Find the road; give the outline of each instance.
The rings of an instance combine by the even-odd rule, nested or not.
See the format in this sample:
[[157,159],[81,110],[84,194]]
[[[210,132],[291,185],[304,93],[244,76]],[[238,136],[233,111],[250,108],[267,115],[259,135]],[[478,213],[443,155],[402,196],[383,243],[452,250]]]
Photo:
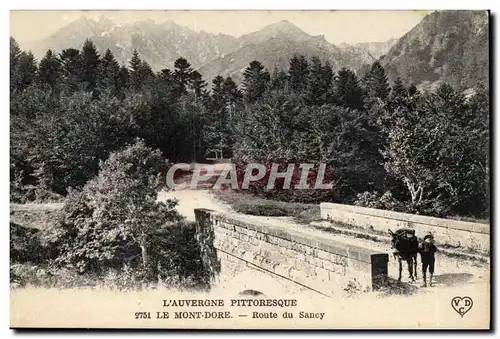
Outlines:
[[[299,229],[303,233],[308,233],[316,235],[320,234],[325,237],[343,241],[358,246],[360,246],[388,253],[389,249],[386,244],[374,242],[368,239],[356,238],[346,235],[334,234],[312,228],[306,225],[298,224],[288,217],[269,217],[245,215],[234,211],[226,204],[217,199],[210,189],[201,190],[195,190],[185,189],[176,191],[162,192],[159,197],[160,200],[171,198],[177,199],[179,203],[178,208],[179,212],[189,220],[194,222],[194,208],[205,208],[228,214],[233,218],[249,221],[254,220],[263,223],[267,223],[280,226],[286,228],[292,228]],[[419,287],[421,280],[416,284],[408,285],[400,290],[391,291],[395,293],[412,294],[432,293],[431,291],[441,288],[459,288],[462,286],[488,283],[490,278],[489,269],[489,263],[468,260],[460,258],[452,257],[437,253],[436,260],[435,286],[427,289]],[[398,267],[395,260],[390,255],[389,270],[389,276],[396,279],[398,272]],[[403,281],[408,281],[408,272],[404,266],[403,275]],[[417,273],[421,278],[421,271]]]

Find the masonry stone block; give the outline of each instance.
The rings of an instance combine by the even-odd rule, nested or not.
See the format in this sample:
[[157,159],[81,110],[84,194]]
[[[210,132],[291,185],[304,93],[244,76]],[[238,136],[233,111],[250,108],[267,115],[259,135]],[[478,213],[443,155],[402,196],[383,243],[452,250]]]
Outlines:
[[[297,229],[286,229],[282,225],[262,224],[234,219],[226,215],[203,209],[195,210],[196,220],[196,238],[210,240],[212,244],[204,242],[202,246],[213,246],[221,263],[225,267],[223,262],[231,262],[238,261],[251,263],[251,267],[263,269],[288,278],[306,286],[321,286],[323,292],[331,290],[331,286],[326,281],[355,278],[364,282],[368,288],[374,288],[376,281],[383,282],[387,275],[387,255],[351,245],[324,235],[304,233]],[[212,260],[208,256],[204,256],[203,261]],[[202,253],[211,253],[205,249],[202,249]],[[207,263],[208,266],[213,265],[212,261]],[[218,255],[225,252],[230,255]]]

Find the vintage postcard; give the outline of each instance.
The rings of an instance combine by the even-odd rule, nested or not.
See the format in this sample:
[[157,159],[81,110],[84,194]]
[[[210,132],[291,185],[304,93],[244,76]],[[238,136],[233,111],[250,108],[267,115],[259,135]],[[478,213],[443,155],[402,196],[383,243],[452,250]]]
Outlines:
[[491,329],[490,321],[490,104],[490,14],[488,10],[390,11],[108,11],[16,10],[10,13],[10,328],[269,329]]

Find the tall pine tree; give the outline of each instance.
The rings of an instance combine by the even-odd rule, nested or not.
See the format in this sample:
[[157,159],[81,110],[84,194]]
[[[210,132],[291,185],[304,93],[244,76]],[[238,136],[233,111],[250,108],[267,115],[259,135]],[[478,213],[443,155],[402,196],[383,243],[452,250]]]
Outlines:
[[372,66],[369,72],[364,76],[363,82],[368,99],[371,100],[379,99],[384,101],[387,100],[390,90],[387,77],[384,69],[379,61],[375,61]]
[[190,84],[192,80],[192,76],[193,70],[190,63],[186,59],[181,57],[177,59],[174,63],[174,80],[176,84],[176,91],[178,95],[187,94],[187,88]]
[[309,67],[308,63],[304,56],[300,56],[294,55],[290,61],[289,76],[288,74],[289,81],[289,85],[291,90],[298,93],[305,92],[308,83]]
[[288,79],[286,73],[282,70],[284,69],[278,69],[276,66],[273,70],[271,77],[271,85],[273,89],[284,89],[287,87],[288,83]]
[[87,39],[84,43],[82,48],[81,59],[81,79],[83,83],[85,89],[91,91],[95,89],[97,85],[99,70],[100,61],[100,57],[94,44],[91,40]]
[[36,80],[37,72],[37,63],[35,58],[33,54],[29,51],[29,53],[23,52],[19,55],[19,59],[15,67],[11,81],[11,84],[13,84],[13,91],[22,91],[32,84]]
[[331,89],[332,82],[333,76],[333,72],[331,67],[329,63],[323,65],[318,57],[313,57],[312,62],[310,67],[310,71],[306,95],[307,103],[314,105],[321,105],[325,104],[328,100],[328,96]]
[[22,52],[18,43],[13,37],[10,37],[10,67],[12,71],[19,60],[20,56]]
[[359,84],[356,74],[352,71],[345,68],[342,68],[338,73],[334,80],[333,92],[332,101],[337,104],[354,109],[359,109],[363,108],[364,102],[364,95],[362,89]]
[[12,37],[10,37],[10,88],[11,92],[15,90],[16,85],[18,82],[17,78],[16,80],[17,74],[17,65],[19,61],[22,52],[19,45],[16,40]]
[[228,77],[224,80],[223,89],[226,105],[229,111],[230,115],[232,115],[238,105],[242,104],[243,95],[241,91],[231,77]]
[[49,49],[46,53],[44,57],[40,62],[39,67],[39,74],[40,82],[49,85],[53,91],[54,91],[59,84],[60,79],[62,70],[61,69],[61,63],[59,59],[53,54],[52,50]]
[[252,103],[256,100],[261,97],[270,81],[270,75],[266,68],[257,60],[251,62],[244,72],[244,77],[243,84],[244,94],[245,98],[248,103]]
[[152,86],[155,79],[155,75],[151,67],[147,62],[143,60],[138,70],[138,74],[142,87],[147,86],[147,87],[151,87]]
[[100,64],[99,73],[99,87],[105,89],[110,89],[113,93],[117,93],[120,89],[120,66],[116,60],[112,52],[108,48]]
[[131,87],[135,90],[140,90],[142,86],[141,71],[140,72],[141,69],[142,61],[137,50],[135,48],[134,50],[129,64],[130,83]]
[[68,91],[72,92],[79,88],[81,69],[82,69],[81,56],[80,51],[76,49],[71,48],[69,49],[64,49],[59,55],[59,59],[61,64],[62,76],[64,85]]
[[123,64],[120,68],[118,76],[119,79],[117,88],[118,92],[122,93],[124,90],[129,88],[130,84],[130,76],[128,68],[124,65]]
[[195,101],[197,101],[201,100],[205,97],[207,84],[203,79],[201,74],[197,71],[193,71],[191,74],[191,81],[189,87],[194,93],[195,95]]

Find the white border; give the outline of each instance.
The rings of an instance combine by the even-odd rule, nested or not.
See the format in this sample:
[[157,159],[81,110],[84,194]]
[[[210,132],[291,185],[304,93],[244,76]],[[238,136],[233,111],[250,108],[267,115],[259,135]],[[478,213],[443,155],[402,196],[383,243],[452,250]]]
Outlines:
[[[418,9],[422,10],[443,9],[493,9],[493,15],[497,14],[499,1],[471,0],[442,1],[422,0],[417,2],[389,1],[359,1],[337,2],[313,0],[303,1],[290,0],[284,1],[255,0],[251,1],[213,1],[189,0],[164,2],[147,0],[135,1],[106,1],[98,0],[76,1],[47,0],[42,2],[22,0],[18,0],[1,11],[3,53],[0,53],[3,67],[1,67],[2,83],[1,97],[4,110],[0,116],[0,125],[4,130],[0,135],[1,140],[0,145],[3,166],[0,167],[2,192],[1,199],[3,234],[3,245],[2,266],[0,270],[5,285],[1,288],[2,295],[1,314],[3,334],[12,336],[16,333],[9,329],[9,298],[8,267],[9,247],[7,243],[9,214],[9,173],[8,168],[9,146],[9,83],[8,40],[9,30],[9,10],[16,9],[141,9],[295,9],[329,9],[334,8],[340,10],[369,9],[387,10],[402,9]],[[42,337],[80,335],[86,333],[52,333],[31,334]],[[356,337],[365,333],[334,333],[327,334],[337,337]],[[446,335],[438,332],[436,333],[412,333],[412,336],[423,337]],[[500,132],[498,110],[495,110],[495,125],[490,127],[494,131]],[[161,332],[154,332],[155,335],[177,337],[179,334]],[[146,334],[152,335],[147,332],[126,334],[127,336],[140,337]],[[95,337],[104,337],[113,333],[107,332],[93,335]],[[294,334],[303,337],[311,336],[316,333],[301,333]],[[400,333],[380,333],[381,336],[394,335],[399,336],[404,334]],[[498,45],[498,38],[495,28],[493,44]],[[498,89],[493,85],[494,95],[498,99]],[[222,334],[208,332],[203,335],[218,336]],[[498,148],[494,147],[495,159],[499,157]],[[491,61],[498,60],[497,49]],[[182,336],[193,336],[200,333],[187,333]],[[498,229],[495,238],[495,244],[498,244]],[[475,336],[481,333],[468,333],[467,336]],[[498,250],[493,262],[498,262]],[[496,200],[492,210],[495,211],[498,201]],[[7,2],[2,2],[2,7],[7,5]],[[498,171],[495,175],[498,183]],[[242,332],[237,335],[248,335]],[[279,333],[269,332],[277,336]],[[125,333],[118,333],[119,337]],[[226,333],[227,336],[235,333]],[[282,333],[286,335],[292,333]]]

